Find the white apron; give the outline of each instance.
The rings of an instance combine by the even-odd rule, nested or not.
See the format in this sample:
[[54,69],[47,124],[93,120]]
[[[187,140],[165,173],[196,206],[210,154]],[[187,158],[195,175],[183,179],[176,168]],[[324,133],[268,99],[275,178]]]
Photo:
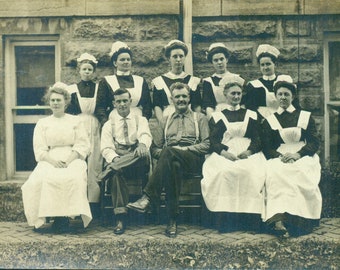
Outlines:
[[76,84],[70,86],[71,91],[76,94],[79,102],[80,108],[82,113],[79,115],[83,121],[89,137],[91,145],[90,153],[87,158],[88,170],[88,198],[90,203],[96,203],[100,201],[100,189],[98,183],[98,175],[102,172],[103,166],[103,160],[102,156],[100,152],[100,124],[98,120],[94,115],[95,108],[98,89],[98,84],[96,84],[94,96],[90,98],[81,97],[78,88]]
[[210,83],[213,91],[214,96],[216,100],[216,106],[215,111],[222,111],[227,108],[228,105],[226,103],[226,97],[225,97],[223,92],[224,90],[224,88],[220,86],[216,86],[213,82],[211,77],[207,77],[209,78],[205,78],[204,80]]
[[[164,105],[163,116],[164,118],[168,116],[173,114],[175,112],[175,108],[173,104],[173,102],[171,98],[171,93],[169,88],[164,81],[161,75],[160,77],[156,77],[152,82],[158,91],[159,90],[164,90],[165,94],[166,94],[169,105],[165,106]],[[200,78],[192,76],[191,77],[188,83],[189,88],[193,91],[197,91],[196,90],[200,82]],[[187,74],[182,75],[185,77]]]
[[[309,219],[319,219],[321,214],[322,200],[321,194],[318,186],[321,175],[321,168],[318,155],[314,153],[314,156],[305,156],[293,163],[285,163],[281,162],[280,158],[271,159],[267,161],[266,197],[266,205],[262,217],[265,222],[276,214],[281,213],[287,213]],[[280,135],[284,143],[276,150],[283,154],[288,152],[295,153],[301,149],[306,144],[300,140],[301,136],[301,129],[306,129],[309,121],[310,113],[305,111],[301,111],[297,127],[283,128],[275,116],[273,115],[267,119],[270,125],[273,130],[279,130]]]
[[[206,160],[203,165],[203,178],[201,182],[202,194],[207,207],[210,211],[219,212],[258,213],[262,213],[264,200],[262,191],[264,186],[265,176],[265,158],[262,152],[251,155],[246,159],[242,159],[235,161],[231,161],[216,153],[211,154]],[[256,119],[256,113],[248,110],[247,111],[244,121],[230,123],[221,112],[216,112],[211,115],[217,123],[218,119],[222,119],[227,129],[221,142],[229,147],[228,151],[237,156],[248,148],[251,142],[249,138],[244,137],[250,117]]]
[[258,112],[265,118],[277,111],[279,104],[275,96],[275,94],[274,92],[270,92],[262,83],[261,81],[257,80],[251,82],[253,86],[257,88],[261,88],[261,87],[265,89],[266,97],[266,106],[259,106],[258,108]]
[[[132,88],[125,88],[130,92],[132,103],[131,101],[130,111],[135,114],[138,115],[142,116],[142,106],[137,106],[140,100],[142,95],[143,79],[142,77],[136,75],[132,75],[134,82],[134,87]],[[120,86],[116,75],[112,75],[110,76],[106,76],[105,78],[111,87],[113,91],[114,91],[120,88]],[[111,118],[111,111],[109,118]]]

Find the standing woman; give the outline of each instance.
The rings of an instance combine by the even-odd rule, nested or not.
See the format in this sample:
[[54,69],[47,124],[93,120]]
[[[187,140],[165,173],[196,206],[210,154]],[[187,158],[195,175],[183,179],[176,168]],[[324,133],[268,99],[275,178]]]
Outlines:
[[189,85],[190,91],[190,97],[191,109],[194,111],[201,112],[201,95],[199,87],[200,82],[200,78],[188,74],[183,71],[185,60],[188,52],[188,48],[186,44],[179,40],[172,40],[165,46],[164,51],[165,57],[169,60],[170,66],[170,71],[162,75],[157,77],[152,80],[153,89],[153,102],[155,114],[157,119],[161,124],[162,118],[171,114],[175,111],[173,103],[171,97],[170,87],[173,83],[177,82],[181,82]]
[[262,77],[256,80],[250,81],[247,85],[245,90],[246,94],[244,98],[244,103],[247,108],[258,112],[261,119],[265,118],[276,111],[278,109],[279,105],[274,93],[273,87],[275,82],[279,80],[293,80],[287,75],[276,75],[276,71],[275,71],[278,58],[280,51],[276,48],[268,44],[260,44],[256,52],[257,60],[260,66],[260,70],[262,74]]
[[[226,108],[222,111],[213,113],[209,122],[210,130],[210,148],[212,153],[204,162],[202,171],[203,177],[201,184],[203,197],[207,207],[210,211],[217,212],[238,213],[257,214],[252,216],[257,220],[256,227],[260,222],[260,216],[263,211],[263,190],[265,179],[265,158],[261,150],[261,143],[256,112],[246,109],[240,107],[242,95],[242,89],[244,81],[239,75],[225,77],[221,80],[221,84],[224,84],[224,93],[226,101]],[[227,220],[231,222],[232,217],[237,217],[229,215]]]
[[227,70],[227,66],[230,55],[229,51],[223,43],[212,43],[209,48],[207,53],[207,57],[208,61],[212,64],[216,72],[211,76],[203,79],[203,89],[202,106],[206,113],[209,119],[214,111],[222,111],[226,107],[223,85],[221,87],[219,84],[222,78],[226,76],[233,76],[237,74],[232,73]]
[[265,210],[263,213],[263,220],[272,225],[273,229],[279,234],[288,237],[290,232],[295,229],[309,231],[314,225],[318,224],[321,215],[322,199],[318,185],[320,180],[321,168],[318,155],[316,153],[319,147],[319,141],[314,121],[310,112],[295,108],[292,103],[296,95],[296,86],[290,82],[280,81],[274,85],[274,89],[279,105],[277,112],[268,117],[263,123],[264,146],[263,150],[267,158],[266,192],[267,196]]
[[125,88],[130,92],[132,101],[131,106],[131,111],[136,114],[146,117],[148,120],[152,115],[152,106],[149,86],[144,78],[136,75],[132,75],[131,71],[132,65],[132,51],[126,44],[120,41],[113,42],[110,54],[111,58],[111,62],[116,70],[116,74],[114,75],[106,76],[100,81],[99,86],[95,113],[102,127],[108,119],[109,115],[114,108],[112,103],[114,91],[120,88]]
[[77,67],[81,80],[80,82],[69,86],[68,89],[71,94],[71,102],[66,111],[68,113],[75,115],[80,115],[85,125],[85,127],[89,135],[91,147],[89,156],[87,157],[88,173],[88,186],[87,190],[89,202],[92,203],[98,203],[100,196],[100,189],[98,183],[98,175],[102,172],[103,160],[100,151],[100,125],[98,120],[94,115],[95,108],[98,89],[98,85],[93,80],[94,75],[98,61],[96,59],[93,55],[84,52],[77,60]]
[[54,86],[50,87],[45,96],[45,100],[49,104],[53,114],[38,121],[34,130],[33,143],[35,157],[38,164],[22,187],[23,202],[26,217],[29,225],[38,228],[44,224],[47,217],[54,217],[54,222],[52,226],[55,232],[63,232],[67,230],[69,223],[69,217],[81,216],[85,228],[92,219],[90,208],[87,197],[87,167],[85,159],[89,152],[90,148],[89,138],[82,121],[80,117],[64,113],[66,108],[70,102],[70,95],[67,90],[67,85],[57,82]]

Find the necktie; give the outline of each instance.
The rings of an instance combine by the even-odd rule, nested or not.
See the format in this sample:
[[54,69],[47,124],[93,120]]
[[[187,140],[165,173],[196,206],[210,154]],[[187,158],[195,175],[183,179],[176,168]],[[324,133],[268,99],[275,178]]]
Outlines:
[[127,119],[125,118],[121,119],[124,121],[123,125],[123,129],[124,137],[126,145],[129,145],[129,141],[128,128]]
[[184,128],[184,115],[179,115],[179,119],[178,128],[177,135],[176,137],[177,141],[180,141],[182,137]]

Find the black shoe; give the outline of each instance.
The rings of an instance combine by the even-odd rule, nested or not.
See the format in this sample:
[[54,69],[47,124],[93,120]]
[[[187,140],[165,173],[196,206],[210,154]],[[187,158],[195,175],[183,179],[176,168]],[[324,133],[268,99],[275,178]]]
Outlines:
[[68,233],[69,231],[69,218],[67,217],[55,217],[52,226],[52,231],[55,233]]
[[126,207],[132,210],[142,213],[150,212],[151,210],[151,203],[150,198],[146,195],[144,194],[141,198],[136,201],[132,203],[128,203]]
[[276,222],[275,223],[275,224],[273,228],[274,232],[276,235],[284,238],[288,238],[290,237],[289,233],[287,229],[284,225],[282,221],[278,221]]
[[125,228],[124,221],[122,219],[118,219],[116,223],[116,227],[115,225],[113,232],[114,230],[114,234],[119,235],[123,234],[125,232]]
[[165,231],[165,233],[168,237],[173,238],[177,236],[177,223],[175,219],[170,219],[170,220]]

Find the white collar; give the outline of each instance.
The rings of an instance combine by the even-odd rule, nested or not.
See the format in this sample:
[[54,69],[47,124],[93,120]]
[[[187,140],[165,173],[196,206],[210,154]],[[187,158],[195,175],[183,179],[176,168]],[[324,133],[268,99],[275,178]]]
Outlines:
[[164,74],[164,75],[169,78],[172,79],[183,78],[187,76],[188,75],[187,73],[183,71],[179,74],[175,74],[170,71]]
[[132,114],[130,110],[130,112],[126,117],[122,117],[117,111],[118,110],[114,110],[114,112],[117,116],[119,121],[120,120],[127,119],[131,119]]
[[239,104],[235,106],[234,106],[227,104],[225,106],[227,110],[232,111],[237,111],[241,109],[240,105]]
[[230,72],[228,71],[224,72],[226,73],[220,74],[215,73],[211,76],[214,77],[222,78],[228,74],[230,74]]
[[276,77],[276,75],[274,74],[270,76],[263,75],[263,77],[262,78],[267,81],[270,80],[274,80]]
[[122,71],[117,70],[116,73],[116,75],[121,76],[127,76],[131,74],[131,72],[129,71],[124,72]]
[[292,105],[291,105],[285,110],[281,107],[278,108],[277,112],[280,116],[284,111],[286,111],[290,113],[294,112],[296,110],[294,106]]

